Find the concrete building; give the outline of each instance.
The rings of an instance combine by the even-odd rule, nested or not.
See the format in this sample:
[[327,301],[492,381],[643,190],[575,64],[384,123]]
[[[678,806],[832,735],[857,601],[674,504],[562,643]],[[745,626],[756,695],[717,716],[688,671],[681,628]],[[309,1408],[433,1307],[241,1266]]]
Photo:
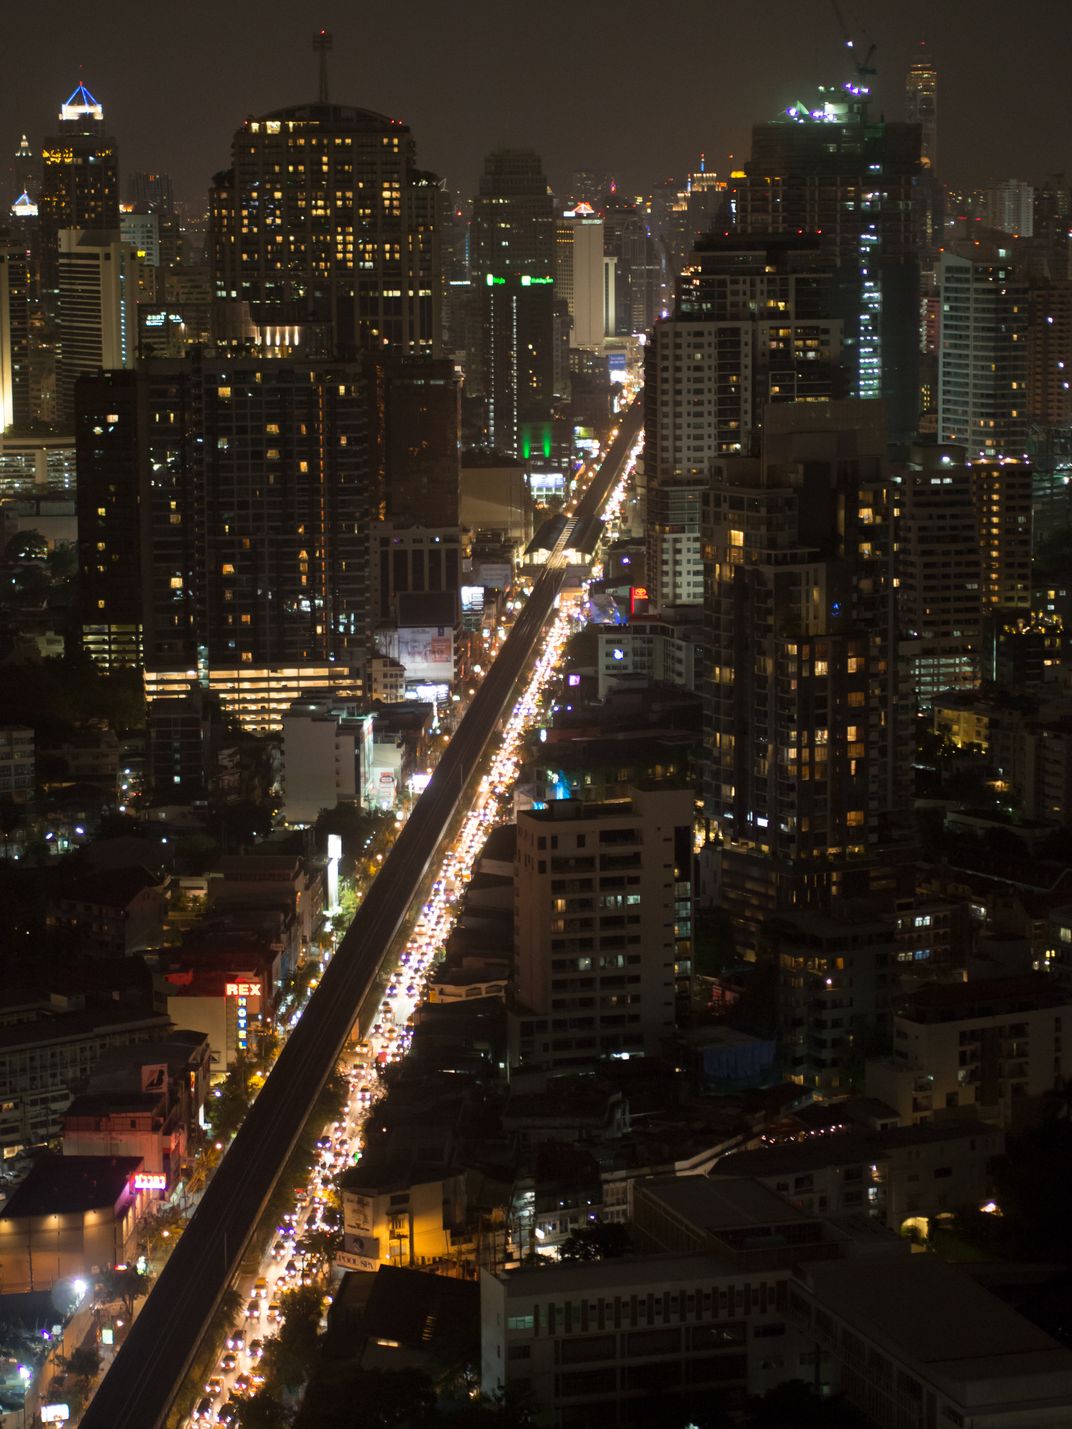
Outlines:
[[938,693],[951,689],[974,687],[980,678],[983,599],[983,554],[979,524],[978,483],[973,469],[965,464],[965,449],[938,445],[911,448],[904,471],[892,486],[897,534],[895,565],[898,578],[897,609],[903,643],[902,651],[909,664],[911,681],[919,704],[927,708]]
[[1009,249],[970,249],[963,253],[943,252],[938,263],[941,300],[938,401],[938,440],[963,445],[970,456],[1023,458],[1027,445],[1029,418],[1027,382],[1028,372],[1029,298],[1027,280],[1017,269]]
[[512,1020],[512,1061],[521,1065],[568,1066],[602,1056],[658,1054],[674,1028],[676,979],[691,972],[692,830],[693,798],[690,791],[655,787],[631,790],[629,802],[599,806],[566,799],[519,813],[515,881],[516,1008]]
[[33,728],[23,726],[5,725],[0,727],[0,799],[8,799],[15,803],[24,803],[33,798],[35,791],[35,737]]
[[1039,1101],[1056,1083],[1072,1075],[1072,1046],[1064,1031],[1072,1032],[1072,1008],[1067,993],[1040,974],[975,982],[929,985],[899,1000],[893,1013],[893,1054],[890,1058],[870,1059],[866,1065],[866,1092],[893,1106],[906,1124],[936,1119],[952,1110],[974,1109],[976,1116],[1005,1127],[1014,1127],[1038,1112]]
[[105,956],[129,956],[155,947],[161,938],[168,908],[166,883],[141,866],[115,869],[77,877],[61,877],[46,900],[46,920],[49,926],[66,929],[76,937],[83,952]]
[[926,1425],[970,1425],[974,1429],[1047,1429],[1065,1422],[1072,1411],[1072,1354],[956,1267],[932,1254],[808,1264],[799,1270],[789,1294],[790,1324],[820,1362],[820,1386],[842,1393],[879,1429],[922,1429]]
[[624,676],[643,676],[651,684],[671,685],[691,691],[696,689],[703,653],[703,613],[695,606],[685,605],[649,615],[635,615],[626,627],[598,627],[599,652],[598,657],[599,699],[603,698]]
[[136,354],[137,330],[136,308],[139,289],[139,258],[117,231],[64,228],[58,234],[59,334],[58,402],[60,417],[69,431],[75,416],[74,385],[79,376],[96,374],[100,369],[115,370],[133,368]]
[[373,716],[360,712],[356,701],[296,701],[283,719],[283,759],[284,819],[291,824],[314,824],[322,811],[334,809],[340,802],[364,806],[369,802],[373,759]]
[[74,1277],[91,1280],[95,1269],[124,1264],[135,1258],[138,1226],[156,1195],[137,1180],[143,1174],[138,1156],[58,1156],[49,1154],[39,1159],[0,1212],[0,1262],[3,1266],[5,1292],[46,1290]]
[[934,1124],[893,1128],[868,1134],[858,1129],[839,1134],[811,1136],[808,1140],[732,1153],[718,1161],[718,1175],[753,1177],[807,1214],[816,1213],[834,1218],[864,1213],[898,1232],[909,1218],[928,1218],[985,1202],[991,1189],[989,1164],[1005,1150],[1003,1131],[975,1120],[944,1121]]
[[910,804],[900,750],[908,738],[909,705],[901,703],[894,638],[890,500],[884,464],[886,443],[880,402],[816,402],[768,407],[763,456],[724,458],[706,493],[703,525],[709,677],[705,685],[705,801],[723,833],[723,896],[747,948],[756,951],[763,919],[780,912],[828,911],[834,900],[890,893],[895,851],[904,837],[902,819]]
[[191,685],[203,679],[206,690],[218,697],[222,708],[245,731],[262,735],[281,731],[283,718],[296,700],[313,697],[357,699],[364,692],[360,672],[343,664],[324,661],[289,665],[250,665],[211,668],[206,674],[203,668],[175,666],[168,668],[144,671],[144,686],[147,702],[184,695]]
[[1031,606],[1032,510],[1032,469],[1027,462],[1006,459],[975,461],[970,464],[982,560],[981,589],[984,611],[998,609],[1012,613],[1029,611]]
[[[601,347],[608,332],[614,333],[614,324],[608,325],[605,291],[604,222],[587,204],[581,204],[574,210],[568,210],[557,220],[555,242],[555,272],[558,294],[566,302],[571,318],[569,346],[585,348]],[[613,303],[613,283],[610,297]]]
[[169,1016],[149,1009],[112,1004],[99,1008],[86,1008],[81,1000],[54,995],[50,998],[11,998],[0,1009],[0,1144],[8,1156],[44,1143],[60,1134],[60,1116],[70,1102],[73,1091],[111,1048],[127,1049],[167,1034],[172,1026]]
[[198,685],[194,685],[184,694],[152,701],[147,707],[148,765],[149,784],[155,798],[172,803],[182,803],[205,798],[216,789],[218,778],[218,761],[225,734],[225,721],[218,696]]
[[393,1174],[387,1167],[370,1165],[347,1171],[342,1187],[344,1246],[335,1263],[344,1268],[366,1270],[385,1264],[403,1268],[430,1266],[452,1258],[455,1236],[465,1224],[467,1212],[467,1176],[462,1169],[430,1165],[413,1166],[403,1174]]
[[482,459],[479,454],[471,453],[466,456],[461,469],[460,525],[476,535],[485,534],[500,536],[519,545],[527,544],[533,533],[533,503],[529,487],[528,474],[523,463],[505,463],[500,460]]

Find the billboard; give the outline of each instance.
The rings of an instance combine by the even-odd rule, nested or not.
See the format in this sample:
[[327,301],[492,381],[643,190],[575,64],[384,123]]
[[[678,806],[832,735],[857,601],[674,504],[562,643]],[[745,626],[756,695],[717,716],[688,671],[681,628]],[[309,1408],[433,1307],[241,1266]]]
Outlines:
[[420,683],[450,683],[454,677],[453,630],[448,627],[414,627],[398,629],[397,634],[398,660],[405,666],[407,684]]

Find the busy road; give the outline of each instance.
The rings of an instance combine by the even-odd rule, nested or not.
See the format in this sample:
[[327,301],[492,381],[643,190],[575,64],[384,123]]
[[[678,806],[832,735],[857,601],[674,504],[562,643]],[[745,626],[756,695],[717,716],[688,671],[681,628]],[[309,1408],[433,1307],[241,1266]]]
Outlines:
[[[428,786],[416,804],[241,1127],[81,1422],[89,1429],[146,1429],[159,1425],[190,1369],[204,1330],[221,1301],[299,1137],[311,1107],[343,1053],[360,1010],[375,993],[384,960],[431,869],[433,859],[492,734],[501,721],[555,605],[565,574],[563,554],[568,532],[564,532],[444,754]],[[575,523],[599,513],[625,468],[639,432],[641,413],[637,402],[624,416],[606,457],[576,506]],[[473,806],[479,811],[494,793],[497,783],[489,772],[476,794]],[[400,1031],[392,1038],[382,1029],[387,1042],[404,1042]]]

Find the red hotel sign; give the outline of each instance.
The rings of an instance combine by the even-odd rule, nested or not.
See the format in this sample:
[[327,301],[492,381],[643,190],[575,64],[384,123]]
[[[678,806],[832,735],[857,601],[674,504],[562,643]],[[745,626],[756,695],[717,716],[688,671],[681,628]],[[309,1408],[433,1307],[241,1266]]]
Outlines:
[[261,997],[261,982],[242,982],[227,982],[225,989],[226,996],[241,997]]

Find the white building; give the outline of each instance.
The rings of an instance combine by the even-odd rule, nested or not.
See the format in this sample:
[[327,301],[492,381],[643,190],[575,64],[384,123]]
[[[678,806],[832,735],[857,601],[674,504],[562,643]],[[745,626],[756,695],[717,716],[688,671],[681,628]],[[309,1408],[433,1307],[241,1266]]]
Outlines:
[[964,446],[970,459],[979,455],[1022,458],[1028,435],[1028,286],[1012,261],[1011,250],[999,248],[970,258],[946,251],[940,256],[939,273],[941,303],[938,399],[938,440]]
[[1010,1128],[1059,1081],[1072,1077],[1072,1006],[1067,995],[1042,974],[965,983],[931,984],[904,998],[893,1012],[893,1056],[866,1062],[866,1092],[894,1107],[905,1123],[925,1121],[954,1109],[971,1109],[982,1118]]
[[599,698],[604,699],[624,676],[642,676],[651,684],[669,685],[691,691],[696,690],[696,676],[700,665],[703,634],[702,614],[697,606],[688,605],[647,616],[634,616],[628,626],[597,626]]
[[340,803],[366,804],[369,800],[373,762],[372,715],[359,713],[356,701],[326,700],[295,701],[283,719],[283,763],[284,817],[289,824],[313,824],[323,809],[334,809]]
[[79,375],[134,367],[137,338],[137,304],[139,289],[139,263],[134,251],[116,232],[63,229],[59,231],[59,323],[60,333],[59,390],[61,415],[68,423],[73,420],[74,385]]
[[511,1019],[511,1060],[518,1065],[567,1066],[602,1056],[657,1055],[674,1029],[678,944],[691,936],[691,834],[694,798],[690,790],[659,788],[631,791],[629,801],[603,805],[564,799],[518,813],[515,867],[515,927],[517,1008]]
[[558,221],[556,232],[556,282],[559,294],[566,301],[572,321],[570,347],[600,347],[607,331],[605,304],[604,243],[604,223],[589,205],[583,203],[568,211]]

